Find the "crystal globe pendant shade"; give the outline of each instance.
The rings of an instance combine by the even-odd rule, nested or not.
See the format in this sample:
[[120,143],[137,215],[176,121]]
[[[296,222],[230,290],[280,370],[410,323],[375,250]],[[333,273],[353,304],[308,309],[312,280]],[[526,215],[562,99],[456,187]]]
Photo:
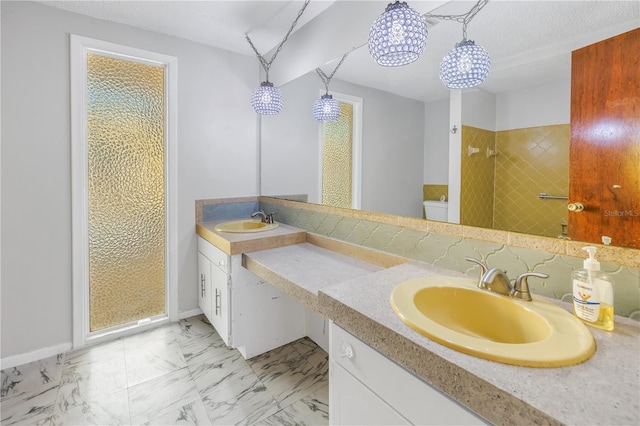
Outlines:
[[489,73],[490,69],[490,56],[484,48],[474,43],[474,41],[464,39],[459,43],[443,58],[440,67],[440,78],[447,87],[451,89],[457,89],[470,88],[479,85],[485,80]]
[[338,119],[340,114],[340,106],[338,100],[334,99],[332,95],[326,94],[321,96],[321,98],[316,101],[313,107],[313,115],[317,122],[321,122],[334,121]]
[[252,106],[255,112],[264,115],[275,115],[279,113],[283,106],[283,97],[279,88],[275,87],[272,83],[265,81],[254,91],[252,98]]
[[377,63],[383,66],[401,66],[414,62],[422,53],[426,45],[428,32],[425,18],[415,10],[409,7],[406,2],[397,1],[394,3],[390,3],[382,14],[376,19],[370,30],[368,41],[369,52]]

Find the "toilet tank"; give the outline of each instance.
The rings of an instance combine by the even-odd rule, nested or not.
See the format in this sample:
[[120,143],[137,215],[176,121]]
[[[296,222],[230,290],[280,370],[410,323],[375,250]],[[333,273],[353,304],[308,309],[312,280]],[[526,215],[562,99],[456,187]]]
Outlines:
[[429,220],[441,221],[446,222],[448,218],[448,202],[444,201],[428,200],[423,203],[424,205],[425,217]]

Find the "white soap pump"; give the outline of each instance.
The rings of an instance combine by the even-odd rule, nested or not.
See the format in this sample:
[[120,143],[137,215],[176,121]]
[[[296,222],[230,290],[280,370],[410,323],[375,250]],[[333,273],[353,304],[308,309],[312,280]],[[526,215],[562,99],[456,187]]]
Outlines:
[[587,246],[582,249],[587,251],[589,256],[583,263],[584,269],[574,270],[573,277],[573,302],[575,315],[586,324],[598,328],[605,330],[614,330],[614,324],[613,288],[611,278],[606,274],[600,270],[600,263],[595,259],[595,255],[597,248],[593,246]]

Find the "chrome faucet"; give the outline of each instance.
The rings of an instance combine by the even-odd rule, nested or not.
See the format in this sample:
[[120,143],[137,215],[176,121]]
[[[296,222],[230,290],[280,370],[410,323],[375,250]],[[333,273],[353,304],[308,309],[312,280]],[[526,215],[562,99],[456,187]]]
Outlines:
[[250,215],[253,217],[260,216],[263,223],[267,223],[272,224],[274,223],[274,213],[267,214],[262,210],[260,210]]
[[260,211],[257,211],[252,214],[251,213],[251,217],[255,217],[260,216],[263,223],[267,223],[267,215],[262,210],[258,210]]
[[510,281],[505,271],[501,269],[497,268],[493,268],[488,271],[482,276],[480,281],[482,286],[479,285],[479,287],[498,294],[510,296],[512,288]]
[[527,272],[522,274],[517,277],[513,288],[505,270],[494,268],[489,269],[486,264],[479,260],[469,257],[465,257],[466,260],[477,264],[481,267],[481,273],[477,284],[478,288],[493,292],[499,294],[526,301],[531,301],[532,299],[527,280],[527,278],[531,276],[545,279],[550,277],[548,274],[533,272]]

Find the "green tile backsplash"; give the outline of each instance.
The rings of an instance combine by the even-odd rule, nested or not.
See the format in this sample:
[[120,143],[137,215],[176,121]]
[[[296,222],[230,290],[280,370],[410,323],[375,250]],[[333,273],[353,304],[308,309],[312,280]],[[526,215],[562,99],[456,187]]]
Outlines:
[[[479,268],[465,260],[466,255],[484,260],[491,267],[497,266],[507,270],[511,278],[527,271],[543,272],[551,275],[548,280],[530,279],[531,290],[538,294],[567,301],[571,301],[571,274],[573,270],[582,266],[582,259],[532,249],[438,233],[360,218],[351,210],[326,208],[321,206],[305,205],[303,209],[286,202],[280,203],[267,202],[263,200],[260,205],[265,211],[274,212],[277,221],[315,233],[409,258],[426,262],[475,276],[479,274]],[[602,268],[613,277],[615,284],[615,314],[640,320],[640,268],[602,263]],[[388,216],[386,222],[393,222],[395,218]]]

